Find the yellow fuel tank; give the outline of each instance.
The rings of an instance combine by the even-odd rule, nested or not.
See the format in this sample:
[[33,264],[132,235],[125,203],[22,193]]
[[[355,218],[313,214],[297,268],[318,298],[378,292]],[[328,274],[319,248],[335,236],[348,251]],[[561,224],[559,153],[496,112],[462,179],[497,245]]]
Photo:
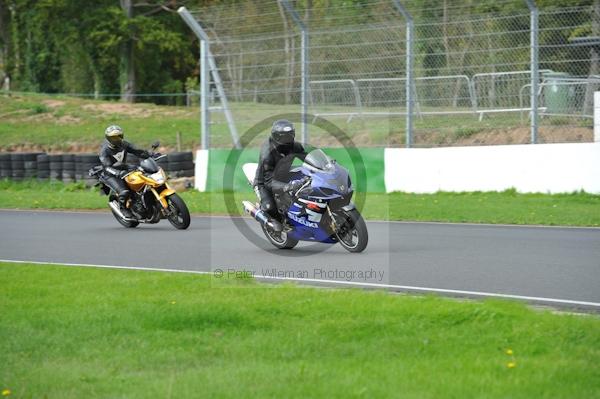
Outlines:
[[135,191],[139,191],[143,188],[146,183],[144,178],[142,172],[138,171],[132,173],[125,177],[125,180],[127,184],[131,189]]

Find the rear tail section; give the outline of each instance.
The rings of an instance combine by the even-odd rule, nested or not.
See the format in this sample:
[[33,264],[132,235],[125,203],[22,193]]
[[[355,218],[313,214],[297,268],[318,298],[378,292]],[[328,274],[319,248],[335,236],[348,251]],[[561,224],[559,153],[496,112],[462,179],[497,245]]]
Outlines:
[[249,183],[252,185],[254,182],[255,177],[257,168],[258,168],[258,164],[256,163],[247,163],[242,166],[242,169]]

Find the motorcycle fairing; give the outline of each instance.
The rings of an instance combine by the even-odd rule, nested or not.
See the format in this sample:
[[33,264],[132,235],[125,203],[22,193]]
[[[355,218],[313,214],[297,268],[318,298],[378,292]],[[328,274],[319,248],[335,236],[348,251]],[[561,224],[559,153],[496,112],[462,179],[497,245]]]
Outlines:
[[322,170],[311,167],[307,165],[303,165],[300,170],[303,174],[312,178],[311,185],[314,194],[321,194],[321,198],[328,199],[338,198],[349,194],[354,190],[350,183],[349,174],[347,170],[336,163],[333,163],[331,168],[327,170]]
[[334,243],[338,241],[333,238],[329,228],[325,223],[329,218],[325,216],[326,206],[316,210],[316,206],[312,207],[315,209],[308,209],[309,204],[313,204],[313,201],[302,201],[299,199],[293,202],[287,212],[287,217],[290,224],[293,228],[289,233],[292,237],[298,240],[323,242],[324,243]]
[[330,217],[327,213],[328,204],[333,201],[349,201],[353,193],[353,189],[350,183],[348,171],[334,162],[329,163],[327,168],[321,169],[306,163],[291,170],[291,179],[299,179],[305,176],[311,176],[311,186],[307,191],[300,193],[300,196],[293,201],[285,213],[292,230],[287,233],[294,239],[306,241],[315,241],[325,243],[336,243],[337,239],[331,230]]
[[176,193],[177,192],[165,183],[164,188],[159,194],[156,190],[157,189],[151,188],[151,189],[154,194],[159,202],[160,202],[164,209],[168,209],[168,204],[166,200],[167,197],[171,195]]

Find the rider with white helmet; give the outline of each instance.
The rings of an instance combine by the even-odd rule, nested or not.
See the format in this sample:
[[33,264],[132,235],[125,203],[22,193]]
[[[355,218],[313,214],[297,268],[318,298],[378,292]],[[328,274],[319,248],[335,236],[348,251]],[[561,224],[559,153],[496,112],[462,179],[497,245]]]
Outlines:
[[116,125],[111,125],[105,129],[105,140],[102,145],[99,156],[101,163],[104,168],[103,172],[100,177],[101,181],[109,187],[117,194],[120,206],[124,216],[128,218],[133,216],[131,212],[127,207],[127,202],[130,192],[122,178],[129,172],[129,168],[126,162],[128,152],[142,158],[148,158],[150,154],[146,151],[137,148],[130,143],[124,140],[124,136],[123,129]]

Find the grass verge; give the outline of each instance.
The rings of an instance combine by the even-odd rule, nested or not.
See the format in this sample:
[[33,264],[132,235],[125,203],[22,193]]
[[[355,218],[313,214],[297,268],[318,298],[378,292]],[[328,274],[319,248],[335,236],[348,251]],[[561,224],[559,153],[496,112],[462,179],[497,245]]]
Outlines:
[[[363,210],[364,216],[368,219],[416,221],[464,222],[482,223],[587,226],[600,226],[600,196],[582,193],[550,195],[546,194],[518,194],[513,189],[502,192],[491,192],[416,194],[401,193],[383,194],[367,194]],[[106,197],[101,195],[94,189],[89,189],[80,184],[42,183],[36,181],[14,182],[5,180],[0,182],[0,208],[36,209],[106,209]],[[200,214],[229,214],[223,193],[202,193],[192,190],[181,193],[192,213]],[[251,193],[232,193],[231,195],[236,207],[234,214],[242,214],[241,199],[254,199]]]
[[522,304],[497,300],[465,302],[431,296],[404,296],[372,291],[311,289],[289,285],[267,286],[250,280],[234,281],[215,289],[208,276],[53,266],[0,264],[0,313],[2,317],[0,325],[0,389],[9,391],[12,397],[87,398],[105,397],[138,398],[160,397],[173,398],[195,397],[200,393],[207,397],[317,397],[492,398],[597,398],[600,394],[600,320],[596,315],[580,316],[533,310]]
[[[102,134],[107,125],[118,123],[124,128],[128,139],[140,146],[147,147],[158,138],[164,146],[175,149],[178,132],[184,149],[192,149],[199,145],[198,121],[199,111],[197,103],[191,107],[173,106],[159,106],[149,103],[128,104],[115,101],[103,101],[63,96],[28,93],[13,93],[10,97],[0,95],[0,150],[27,150],[32,148],[59,151],[96,151],[102,140]],[[527,124],[518,113],[489,114],[481,122],[475,114],[443,115],[429,115],[424,118],[416,118],[415,125],[414,146],[465,145],[528,143],[529,139]],[[358,147],[400,145],[405,143],[404,119],[400,117],[356,118],[350,119],[345,115],[327,117],[328,120],[343,130]],[[546,117],[540,129],[540,142],[579,142],[592,140],[592,126],[589,120]],[[242,134],[259,122],[278,114],[298,113],[298,105],[288,105],[230,102],[238,132]],[[230,134],[223,114],[215,113],[211,118],[211,147],[216,148],[231,148]],[[339,146],[338,140],[314,125],[311,129],[311,144],[322,147]],[[349,111],[348,106],[328,106],[318,105],[309,113],[344,113]],[[366,111],[386,114],[390,108],[369,107]],[[249,144],[253,147],[259,147],[266,133]],[[434,111],[438,112],[447,110],[435,107]]]

